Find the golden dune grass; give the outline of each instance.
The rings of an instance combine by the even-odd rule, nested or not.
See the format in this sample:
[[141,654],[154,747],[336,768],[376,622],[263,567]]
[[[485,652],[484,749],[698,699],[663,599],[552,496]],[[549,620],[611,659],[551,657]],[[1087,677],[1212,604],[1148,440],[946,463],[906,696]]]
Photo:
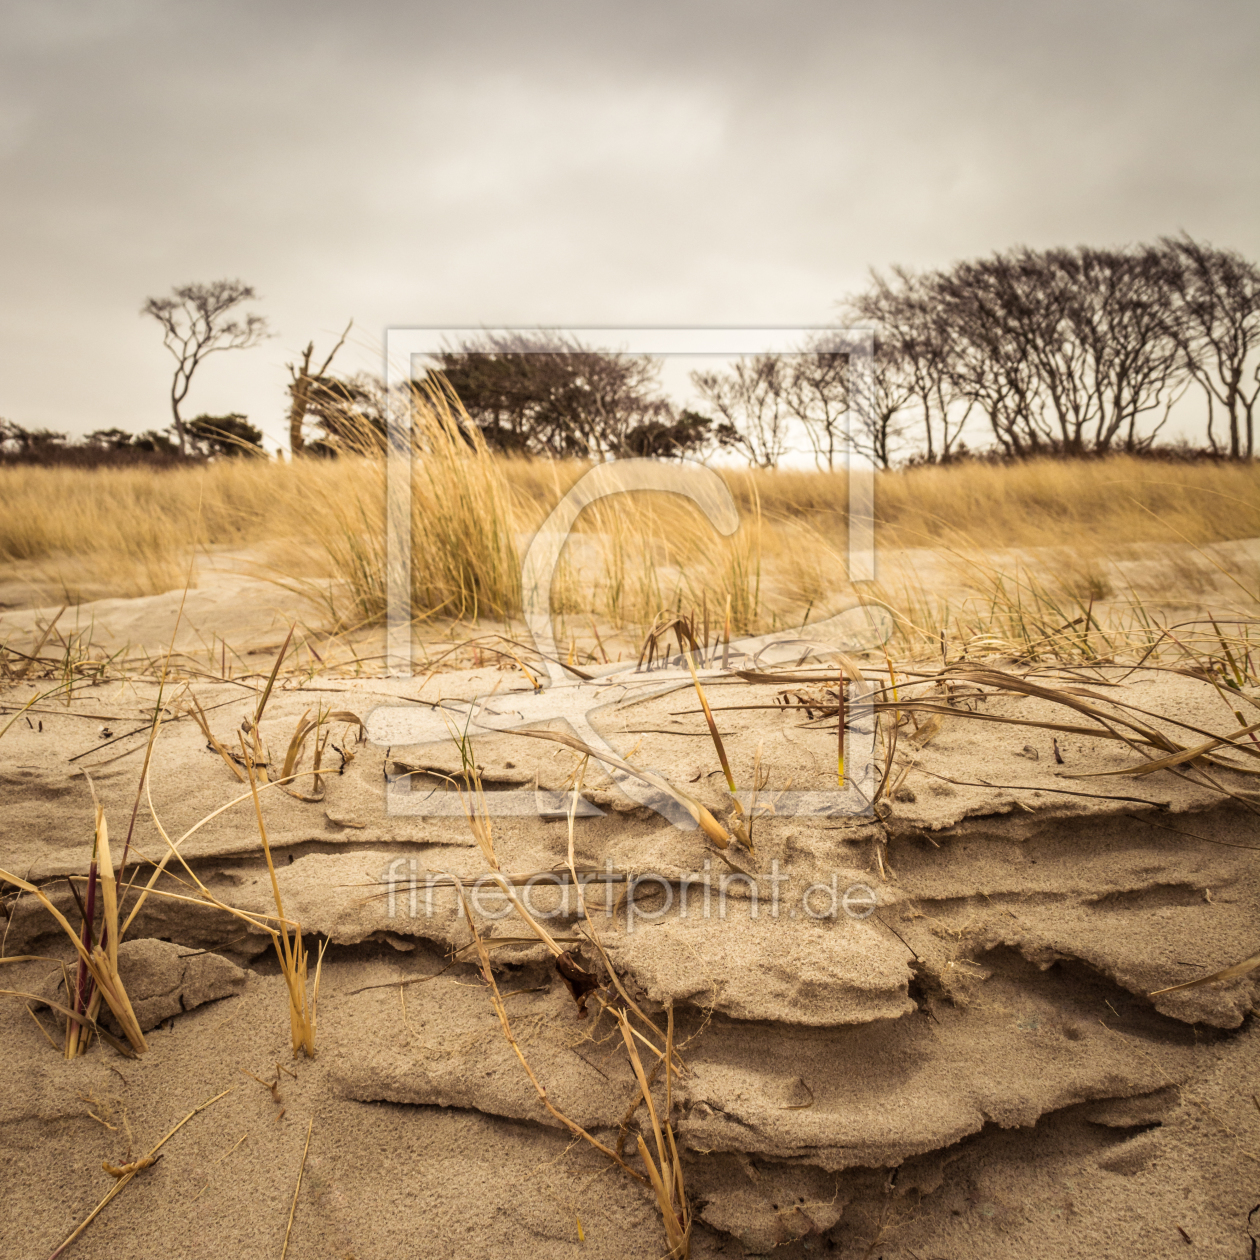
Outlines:
[[[877,475],[876,500],[880,557],[904,554],[912,562],[886,565],[881,596],[933,627],[957,615],[932,604],[922,564],[962,563],[967,584],[992,595],[996,578],[1011,603],[1013,563],[1065,613],[1088,600],[1172,593],[1188,603],[1219,583],[1220,576],[1194,548],[1260,536],[1260,465],[1168,464],[1117,457],[1101,461],[929,467]],[[384,608],[384,469],[381,459],[351,454],[337,461],[222,460],[202,468],[149,472],[139,469],[0,468],[0,578],[10,604],[25,581],[31,603],[149,594],[182,586],[194,537],[201,548],[244,552],[279,566],[289,578],[341,578],[336,614],[345,625],[379,618]],[[737,632],[784,624],[812,609],[817,618],[852,594],[844,576],[846,495],[843,473],[730,470],[722,471],[739,504],[744,525],[729,541],[716,537],[695,507],[669,495],[618,496],[588,509],[558,575],[552,602],[559,616],[640,631],[658,610],[706,606],[716,620],[729,596]],[[413,496],[413,596],[417,616],[502,618],[519,610],[519,553],[526,539],[586,465],[500,457],[459,435],[456,416],[438,400],[418,429]],[[1145,591],[1128,590],[1115,561],[1141,555],[1159,572]]]
[[[1119,455],[1103,460],[1034,460],[1010,465],[967,463],[877,473],[876,512],[885,530],[880,543],[899,546],[927,545],[947,527],[975,533],[990,547],[1058,546],[1084,531],[1097,531],[1120,543],[1168,541],[1173,526],[1197,543],[1260,536],[1260,464],[1164,463]],[[844,471],[723,469],[723,475],[746,515],[755,495],[769,519],[802,518],[822,527],[830,522],[842,529],[847,497]],[[551,505],[589,465],[576,461],[504,460],[508,481],[535,503]]]
[[107,596],[134,597],[182,587],[194,538],[201,547],[249,548],[270,539],[302,534],[292,498],[332,494],[338,483],[338,469],[312,460],[292,468],[266,460],[224,460],[207,466],[154,472],[140,468],[100,469],[0,466],[0,574],[70,602]]

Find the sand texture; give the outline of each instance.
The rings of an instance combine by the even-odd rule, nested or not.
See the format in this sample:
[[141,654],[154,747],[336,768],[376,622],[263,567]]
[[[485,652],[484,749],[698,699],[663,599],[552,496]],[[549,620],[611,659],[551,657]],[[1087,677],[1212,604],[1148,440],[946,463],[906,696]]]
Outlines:
[[[903,728],[896,790],[875,815],[803,810],[802,801],[836,787],[836,725],[775,703],[784,684],[728,678],[708,691],[738,781],[763,771],[754,848],[719,853],[701,830],[679,828],[625,795],[603,767],[590,763],[573,832],[575,864],[618,876],[586,888],[592,922],[625,989],[662,1026],[669,1006],[685,1070],[673,1088],[673,1118],[694,1218],[691,1254],[947,1259],[1248,1256],[1247,1214],[1259,1197],[1257,976],[1149,996],[1255,954],[1260,913],[1254,777],[1213,768],[1214,785],[1170,772],[1094,777],[1141,762],[1125,742],[1037,726],[1083,722],[1052,701],[970,685],[939,695],[959,711]],[[115,1183],[102,1164],[133,1160],[206,1102],[66,1252],[83,1258],[280,1256],[300,1170],[289,1257],[658,1257],[668,1250],[652,1194],[569,1133],[542,1105],[489,1002],[449,877],[472,882],[487,866],[449,781],[462,767],[454,741],[381,747],[343,718],[333,724],[319,800],[268,789],[259,797],[285,909],[323,956],[315,1060],[292,1056],[285,991],[269,937],[208,902],[149,898],[119,960],[150,1050],[131,1059],[100,1043],[70,1062],[48,1043],[61,1037],[56,1010],[29,999],[0,1002],[0,1256],[48,1256]],[[259,681],[196,678],[168,686],[145,798],[131,821],[157,683],[110,681],[32,706],[0,742],[0,866],[36,883],[78,924],[65,876],[86,872],[97,793],[118,863],[128,831],[141,882],[168,850],[153,816],[217,900],[262,916],[275,909],[250,794],[189,716],[193,694],[225,748],[257,706]],[[515,1037],[554,1106],[612,1146],[639,1092],[615,1023],[577,1010],[547,951],[496,894],[479,895],[495,965]],[[580,758],[562,745],[500,730],[473,734],[501,870],[515,876],[564,868],[570,831],[555,807]],[[694,690],[683,686],[646,700],[626,691],[590,719],[609,744],[725,816],[725,788]],[[403,679],[283,676],[261,722],[273,767],[300,717],[323,706],[366,719],[378,707],[533,694],[520,670],[490,668]],[[1209,681],[1163,670],[1098,670],[1040,678],[1212,731],[1236,724]],[[69,944],[34,897],[5,891],[2,954],[0,985],[62,1003]],[[606,981],[569,891],[543,879],[529,896],[542,921]],[[38,688],[18,681],[2,692],[5,722]],[[654,876],[625,904],[625,874]]]

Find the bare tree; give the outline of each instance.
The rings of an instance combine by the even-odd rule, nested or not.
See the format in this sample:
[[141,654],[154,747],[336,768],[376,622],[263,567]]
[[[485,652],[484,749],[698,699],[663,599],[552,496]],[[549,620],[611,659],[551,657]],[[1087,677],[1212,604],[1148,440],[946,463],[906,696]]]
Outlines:
[[1208,401],[1208,440],[1213,451],[1220,450],[1213,429],[1215,404],[1222,406],[1228,423],[1228,453],[1233,459],[1255,456],[1254,414],[1260,387],[1260,269],[1237,253],[1197,242],[1185,234],[1177,238],[1162,238],[1154,251],[1164,262],[1173,297],[1170,330],[1180,346],[1186,370],[1203,389]]
[[775,353],[738,359],[728,372],[698,371],[690,374],[694,387],[723,420],[719,431],[727,444],[743,451],[751,464],[765,468],[775,467],[787,450],[789,419],[792,411],[786,402],[790,370],[784,357]]
[[[1020,395],[1024,440],[1034,451],[1043,447],[1068,455],[1103,454],[1119,445],[1133,452],[1151,446],[1183,381],[1177,344],[1167,331],[1168,296],[1160,272],[1141,251],[1083,248],[1035,251],[1024,248],[995,256],[973,267],[991,282],[989,315],[1003,343],[1003,360],[1029,369],[1028,393]],[[1139,417],[1163,405],[1164,417],[1154,429],[1139,432]]]
[[891,280],[873,273],[872,288],[842,304],[845,323],[872,323],[879,331],[885,394],[891,399],[900,391],[892,388],[889,371],[898,370],[903,378],[901,384],[920,409],[927,460],[949,457],[975,404],[956,388],[953,336],[932,288],[932,279],[894,266]]
[[[946,342],[945,369],[956,393],[987,413],[1000,449],[1012,455],[1105,453],[1120,446],[1133,452],[1150,447],[1185,385],[1184,357],[1169,325],[1170,296],[1164,271],[1145,251],[1082,248],[1044,251],[1021,249],[962,264],[926,280]],[[1163,418],[1152,428],[1139,426],[1142,416],[1162,408]]]
[[[807,353],[794,357],[789,399],[796,400],[803,375],[815,400],[811,415],[806,409],[794,410],[811,432],[811,441],[817,453],[825,424],[830,454],[828,467],[834,467],[835,456],[842,450],[847,458],[853,452],[867,457],[880,468],[889,468],[906,449],[909,426],[908,407],[914,395],[913,377],[899,345],[886,338],[882,330],[874,330],[869,345],[855,345],[852,334],[846,329],[819,335],[808,344]],[[869,373],[859,377],[856,362],[861,355],[870,355]]]
[[875,330],[868,393],[862,401],[855,398],[857,416],[850,418],[849,442],[853,450],[868,457],[880,468],[891,468],[897,457],[905,452],[910,422],[909,406],[915,394],[914,378],[901,347],[885,338],[881,331]]
[[[1170,297],[1163,266],[1147,251],[1080,249],[1073,251],[1052,251],[1044,256],[1044,266],[1062,277],[1062,285],[1068,294],[1063,334],[1084,349],[1079,371],[1080,391],[1090,400],[1081,413],[1094,424],[1092,434],[1077,426],[1073,431],[1073,451],[1103,454],[1120,446],[1130,453],[1150,448],[1188,382],[1183,357],[1169,324]],[[1143,414],[1161,409],[1164,415],[1154,427],[1141,431],[1138,423]]]
[[783,396],[784,404],[792,415],[801,421],[814,453],[816,466],[832,469],[846,447],[846,428],[849,405],[849,360],[847,350],[836,346],[829,334],[821,334],[788,358],[785,366]]
[[352,318],[340,338],[322,364],[315,372],[311,372],[310,367],[314,349],[313,340],[305,348],[300,368],[295,368],[293,364],[286,365],[291,377],[288,391],[290,395],[289,428],[291,454],[295,456],[301,454],[305,445],[303,426],[307,416],[314,408],[319,392],[327,391],[331,384],[328,370],[336,354],[344,344],[353,324]]
[[176,360],[170,395],[171,410],[181,452],[186,455],[188,446],[186,430],[180,411],[197,367],[210,354],[221,350],[249,348],[258,344],[269,335],[265,317],[250,313],[237,317],[230,314],[240,303],[257,298],[254,289],[237,280],[221,280],[207,284],[191,284],[175,288],[171,297],[148,299],[140,312],[156,319],[163,328],[164,344]]
[[[1192,381],[1200,383],[1208,399],[1207,436],[1212,449],[1239,458],[1255,457],[1255,411],[1260,399],[1260,269],[1236,253],[1201,244],[1185,235],[1138,248],[1015,249],[921,275],[895,267],[887,280],[876,273],[870,288],[841,304],[845,323],[873,325],[876,331],[876,405],[863,430],[877,460],[890,456],[894,438],[912,428],[917,409],[928,459],[949,456],[972,407],[985,412],[999,450],[1016,457],[1043,454],[1080,455],[1149,450]],[[794,408],[821,438],[830,417]],[[1212,425],[1217,409],[1224,410],[1230,432],[1219,444]],[[908,389],[901,413],[889,412]]]
[[1029,343],[1040,339],[1051,299],[1028,291],[1008,259],[1000,257],[958,264],[951,271],[931,276],[931,293],[953,343],[951,374],[958,392],[983,410],[989,420],[999,448],[1008,455],[1027,456],[1053,449],[1055,437],[1053,421],[1047,418],[1047,399],[1040,365],[1029,352]]

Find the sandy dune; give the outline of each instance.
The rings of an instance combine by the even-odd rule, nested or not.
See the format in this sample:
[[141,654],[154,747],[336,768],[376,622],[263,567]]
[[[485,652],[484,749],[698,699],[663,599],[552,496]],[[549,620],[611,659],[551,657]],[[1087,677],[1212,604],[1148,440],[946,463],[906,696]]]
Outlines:
[[[883,817],[830,815],[815,800],[835,786],[836,726],[772,704],[782,686],[731,680],[708,689],[739,782],[750,783],[758,754],[766,770],[754,857],[731,854],[755,881],[728,866],[699,830],[682,830],[627,797],[592,764],[574,837],[578,865],[643,876],[631,911],[605,912],[625,883],[591,886],[594,921],[613,966],[652,1013],[672,1003],[687,1070],[675,1089],[675,1121],[696,1221],[691,1253],[947,1257],[1179,1255],[1243,1255],[1259,1131],[1252,979],[1146,996],[1254,954],[1259,891],[1252,851],[1259,842],[1244,775],[1214,772],[1234,798],[1172,774],[1080,779],[1139,759],[1124,743],[1071,733],[1051,732],[968,718],[961,710],[1034,721],[1076,721],[1048,700],[973,690],[920,748],[906,727],[901,785]],[[157,1018],[147,1055],[127,1062],[102,1045],[69,1064],[51,1048],[20,1000],[1,1004],[4,1212],[1,1253],[47,1255],[112,1185],[102,1162],[125,1163],[208,1098],[232,1091],[190,1121],[73,1246],[80,1256],[279,1254],[309,1126],[310,1145],[288,1254],[349,1256],[660,1255],[667,1249],[651,1196],[566,1133],[544,1109],[505,1039],[472,965],[445,956],[470,940],[450,887],[425,888],[442,871],[473,880],[485,864],[442,776],[460,768],[454,743],[377,747],[337,722],[323,799],[313,804],[269,790],[262,805],[287,913],[326,941],[315,1061],[291,1058],[283,988],[267,938],[212,906],[150,898],[130,937],[174,945],[137,948],[123,972]],[[90,776],[122,852],[157,685],[114,681],[33,706],[5,736],[0,763],[3,866],[39,882],[85,870],[92,827]],[[608,1020],[580,1019],[543,946],[521,943],[494,952],[515,1033],[554,1104],[611,1141],[637,1089]],[[245,791],[188,715],[190,687],[225,745],[256,703],[258,682],[197,679],[171,687],[151,770],[153,809],[172,838]],[[504,871],[543,872],[565,863],[568,828],[551,810],[579,758],[567,748],[504,731],[474,736]],[[323,704],[366,717],[375,708],[531,692],[519,670],[481,669],[404,680],[289,675],[270,699],[262,725],[274,763],[301,714]],[[609,743],[720,811],[723,784],[693,691],[683,688],[592,718]],[[272,903],[251,803],[245,798],[182,843],[184,856],[220,900],[264,914]],[[1211,684],[1164,672],[1100,670],[1064,682],[1208,729],[1222,728],[1225,709]],[[5,900],[4,954],[42,957],[4,967],[5,985],[54,997],[67,944],[28,895]],[[544,880],[531,902],[556,933],[572,940],[574,906]],[[166,849],[142,802],[131,857],[156,861]],[[8,716],[37,690],[21,682],[2,693]],[[487,924],[491,937],[523,934],[512,915]],[[215,958],[222,971],[203,978],[194,959]],[[858,913],[828,912],[848,892]]]

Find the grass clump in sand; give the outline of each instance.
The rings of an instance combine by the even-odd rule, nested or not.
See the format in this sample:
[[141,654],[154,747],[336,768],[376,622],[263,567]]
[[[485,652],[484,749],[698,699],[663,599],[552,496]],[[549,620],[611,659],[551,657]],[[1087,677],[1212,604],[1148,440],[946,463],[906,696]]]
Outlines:
[[[586,1017],[588,1002],[593,1002],[617,1024],[640,1095],[626,1119],[616,1150],[609,1146],[566,1115],[552,1101],[514,1033],[494,972],[489,945],[477,924],[461,878],[448,874],[471,937],[470,945],[505,1038],[537,1094],[541,1105],[563,1126],[638,1181],[651,1188],[660,1211],[670,1260],[686,1260],[690,1250],[691,1214],[671,1119],[673,1078],[682,1065],[674,1045],[672,1006],[664,1034],[624,989],[600,943],[586,907],[574,860],[574,823],[587,759],[583,758],[575,775],[568,821],[568,873],[578,896],[578,914],[584,917],[589,941],[600,954],[615,992],[610,997],[596,974],[541,925],[516,893],[514,878],[501,872],[478,773],[464,739],[456,739],[463,755],[465,785],[473,804],[464,806],[467,820],[488,867],[477,883],[489,878],[507,898],[533,936],[551,954],[556,970],[573,995],[579,1017]],[[643,1173],[631,1166],[623,1156],[625,1129],[640,1104],[646,1107],[654,1143],[655,1157],[641,1132],[636,1137]],[[664,1114],[659,1113],[651,1087],[662,1065],[666,1075]],[[656,1060],[650,1073],[644,1068],[641,1046]]]
[[[155,868],[133,907],[124,930],[139,912],[147,896],[153,894],[180,901],[208,903],[269,936],[286,983],[293,1053],[313,1058],[315,1054],[316,1022],[324,944],[317,959],[313,986],[308,993],[308,952],[303,941],[301,924],[286,917],[261,810],[259,795],[262,790],[284,786],[282,778],[259,786],[250,751],[242,739],[242,756],[251,790],[235,798],[195,824],[177,840],[171,840],[156,813],[150,795],[148,799],[150,814],[168,851]],[[223,902],[208,889],[180,853],[180,846],[201,827],[228,809],[247,800],[252,801],[270,881],[276,912],[274,916],[253,914]],[[157,888],[156,884],[173,856],[177,860],[198,895],[188,896]],[[318,771],[307,771],[294,776],[315,775]]]
[[[148,1049],[118,972],[118,947],[150,895],[188,902],[207,902],[270,937],[287,987],[293,1052],[314,1057],[323,945],[316,963],[313,985],[309,982],[309,954],[303,941],[301,925],[286,916],[261,808],[260,791],[276,787],[289,792],[291,782],[309,776],[320,782],[318,734],[315,768],[307,772],[296,769],[306,737],[334,719],[362,725],[351,713],[320,714],[315,722],[303,714],[289,743],[281,777],[268,780],[260,724],[292,635],[290,631],[249,724],[250,743],[240,734],[240,754],[235,760],[217,740],[209,738],[238,779],[249,784],[249,790],[195,823],[178,841],[171,840],[153,806],[148,768],[159,726],[160,700],[156,707],[136,801],[145,794],[151,816],[168,852],[156,865],[124,920],[120,921],[120,899],[103,811],[97,806],[95,841],[83,900],[70,884],[82,912],[83,926],[78,934],[41,888],[0,869],[0,882],[7,882],[39,899],[73,943],[81,961],[76,983],[66,982],[73,1009],[57,1007],[67,1019],[65,1055],[72,1058],[87,1048],[86,1028],[113,1042],[97,1019],[102,1002],[109,1007],[135,1053]],[[276,910],[274,916],[253,914],[224,903],[207,888],[180,853],[181,844],[228,809],[247,800],[252,801]],[[156,887],[173,857],[182,867],[196,897]],[[94,938],[96,887],[100,887],[103,905],[99,938]],[[194,700],[194,714],[209,735],[205,715]],[[300,799],[319,801],[323,793],[317,788],[314,798],[295,793]]]
[[[88,888],[88,902],[84,910],[82,931],[78,933],[41,889],[5,870],[0,870],[0,880],[35,896],[73,944],[79,960],[77,979],[69,996],[74,1009],[59,1008],[66,1018],[65,1057],[74,1059],[86,1046],[85,1029],[108,1036],[96,1023],[102,1002],[108,1007],[134,1053],[143,1054],[148,1048],[118,969],[119,921],[118,893],[104,812],[97,803],[94,840]],[[99,881],[103,904],[100,936],[93,937],[93,899]],[[88,978],[93,988],[89,994]]]
[[[438,616],[468,619],[510,616],[520,608],[520,563],[515,541],[516,522],[502,461],[496,458],[449,388],[426,383],[401,403],[411,411],[411,588],[413,615],[422,620]],[[322,570],[342,583],[329,606],[336,622],[350,625],[378,621],[386,614],[388,553],[386,523],[387,465],[383,435],[354,415],[346,415],[339,426],[339,457],[335,463],[343,478],[342,488],[319,504],[316,543]],[[289,497],[286,508],[294,513],[311,508]],[[308,459],[295,463],[299,483]]]
[[[181,844],[215,814],[201,820],[176,843],[170,839],[154,809],[150,793],[148,801],[151,816],[168,849],[133,908],[128,923],[135,917],[171,857],[176,857],[202,898],[270,937],[287,987],[293,1053],[315,1057],[318,998],[325,941],[317,958],[313,986],[308,986],[308,952],[303,941],[301,924],[286,917],[260,802],[260,787],[278,787],[288,791],[292,781],[310,774],[318,787],[312,800],[321,800],[318,735],[314,770],[303,773],[295,768],[304,741],[325,719],[312,723],[304,713],[290,740],[281,776],[269,781],[266,768],[268,761],[262,744],[261,721],[293,636],[292,626],[274,662],[272,671],[248,725],[249,741],[239,732],[240,756],[235,760],[211,734],[203,712],[197,714],[204,733],[238,779],[247,779],[250,793],[238,797],[228,805],[251,799],[276,911],[275,917],[254,915],[224,903],[211,893],[178,851]],[[333,715],[363,726],[352,713]]]

